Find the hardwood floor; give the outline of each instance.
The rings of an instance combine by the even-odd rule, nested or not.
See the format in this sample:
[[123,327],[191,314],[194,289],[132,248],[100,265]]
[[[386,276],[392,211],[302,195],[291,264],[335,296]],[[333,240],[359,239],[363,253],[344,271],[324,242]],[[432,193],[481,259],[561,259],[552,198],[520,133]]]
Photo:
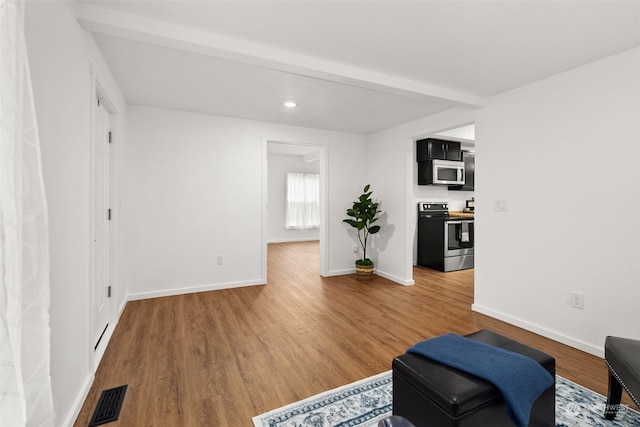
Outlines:
[[418,267],[414,269],[415,286],[402,286],[379,277],[368,283],[356,281],[355,276],[321,278],[318,274],[318,244],[313,242],[268,245],[268,285],[134,301],[128,303],[100,365],[93,385],[74,426],[87,426],[102,390],[125,384],[129,385],[119,420],[109,426],[182,426],[251,427],[253,416],[304,398],[390,369],[392,359],[418,341],[448,332],[465,334],[484,328],[491,329],[556,356],[558,374],[606,395],[607,370],[602,359],[547,339],[505,323],[471,311],[473,299],[473,270],[445,273]]

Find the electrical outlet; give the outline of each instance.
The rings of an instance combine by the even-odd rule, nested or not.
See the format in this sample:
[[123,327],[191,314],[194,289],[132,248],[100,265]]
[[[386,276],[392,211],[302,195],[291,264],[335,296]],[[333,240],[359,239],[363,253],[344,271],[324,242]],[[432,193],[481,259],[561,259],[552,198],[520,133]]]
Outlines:
[[218,255],[217,258],[217,265],[223,265],[223,257],[222,255]]
[[579,292],[572,292],[571,295],[571,302],[570,302],[572,307],[583,310],[584,308],[584,294]]

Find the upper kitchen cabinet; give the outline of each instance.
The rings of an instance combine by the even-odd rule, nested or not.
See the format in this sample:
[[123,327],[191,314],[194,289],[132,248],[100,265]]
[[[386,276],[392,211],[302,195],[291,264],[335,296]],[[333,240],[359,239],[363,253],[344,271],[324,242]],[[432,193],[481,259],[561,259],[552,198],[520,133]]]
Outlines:
[[461,147],[461,143],[457,141],[451,141],[432,138],[428,138],[416,141],[417,151],[417,162],[423,162],[433,160],[441,160],[460,161],[462,160]]
[[465,181],[464,185],[449,186],[450,191],[451,190],[474,191],[475,181],[475,153],[472,151],[462,151],[462,160],[464,161],[465,177]]

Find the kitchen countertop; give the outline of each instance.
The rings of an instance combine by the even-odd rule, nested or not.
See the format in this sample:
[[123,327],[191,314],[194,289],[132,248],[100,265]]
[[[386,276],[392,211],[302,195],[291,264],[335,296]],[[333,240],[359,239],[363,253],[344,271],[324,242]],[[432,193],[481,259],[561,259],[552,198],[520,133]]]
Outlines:
[[459,218],[474,219],[474,213],[459,211],[449,211],[449,217],[455,218]]

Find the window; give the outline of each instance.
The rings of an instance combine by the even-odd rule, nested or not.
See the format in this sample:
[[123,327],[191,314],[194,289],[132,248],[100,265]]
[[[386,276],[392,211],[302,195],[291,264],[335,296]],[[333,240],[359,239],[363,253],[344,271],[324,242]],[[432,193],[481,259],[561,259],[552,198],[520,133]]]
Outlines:
[[287,187],[286,208],[285,229],[308,229],[319,228],[320,223],[319,208],[319,174],[287,173]]

